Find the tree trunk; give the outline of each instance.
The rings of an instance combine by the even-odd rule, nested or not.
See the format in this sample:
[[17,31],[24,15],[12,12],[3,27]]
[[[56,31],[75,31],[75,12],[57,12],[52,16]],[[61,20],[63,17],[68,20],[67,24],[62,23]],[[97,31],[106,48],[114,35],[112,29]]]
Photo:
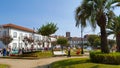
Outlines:
[[43,44],[43,49],[45,45],[45,42],[41,43]]
[[107,36],[105,28],[105,26],[103,26],[99,29],[101,29],[101,51],[104,53],[109,53],[108,43],[107,40]]
[[105,53],[109,53],[108,43],[107,40],[106,27],[106,14],[105,16],[104,12],[100,12],[96,15],[98,16],[97,21],[98,26],[100,27],[101,37],[101,52]]
[[117,52],[120,52],[120,35],[118,35],[120,34],[116,35],[116,39],[117,47]]
[[51,43],[51,49],[52,55],[54,55],[53,50],[53,46],[51,42],[51,38],[49,37],[48,36],[49,42],[49,46]]

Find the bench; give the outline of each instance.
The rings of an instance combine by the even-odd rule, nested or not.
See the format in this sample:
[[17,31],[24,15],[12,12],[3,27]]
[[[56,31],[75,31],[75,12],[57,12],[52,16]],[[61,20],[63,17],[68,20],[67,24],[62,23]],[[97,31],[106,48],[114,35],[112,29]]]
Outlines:
[[58,56],[62,55],[66,55],[65,51],[54,51],[53,53],[56,57],[58,54]]

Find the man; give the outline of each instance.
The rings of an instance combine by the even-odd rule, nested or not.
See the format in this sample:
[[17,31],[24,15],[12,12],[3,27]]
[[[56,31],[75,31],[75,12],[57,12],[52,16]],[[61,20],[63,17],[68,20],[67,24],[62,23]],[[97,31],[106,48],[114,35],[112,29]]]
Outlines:
[[70,47],[68,47],[68,57],[71,57],[70,52]]

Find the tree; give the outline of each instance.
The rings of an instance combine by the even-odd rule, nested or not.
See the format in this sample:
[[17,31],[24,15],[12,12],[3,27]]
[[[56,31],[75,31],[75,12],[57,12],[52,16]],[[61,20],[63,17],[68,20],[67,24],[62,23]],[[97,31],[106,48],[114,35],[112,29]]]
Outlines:
[[14,39],[12,37],[7,35],[2,35],[4,36],[0,38],[0,39],[8,48],[8,44]]
[[108,22],[107,29],[107,34],[109,35],[114,34],[114,35],[116,38],[117,47],[117,51],[120,52],[120,15],[117,17],[111,18],[113,19],[109,24]]
[[57,45],[57,41],[52,41],[51,44],[52,45],[54,46]]
[[116,43],[116,41],[111,39],[108,39],[108,43],[111,49]]
[[90,42],[90,46],[95,47],[99,46],[101,42],[100,41],[100,37],[97,35],[88,35],[88,39],[87,37],[89,44]]
[[[47,25],[41,25],[43,26],[38,29],[38,33],[44,36],[47,36],[48,38],[47,42],[50,42],[51,44],[51,39],[49,37],[50,35],[55,33],[58,29],[57,25],[51,22],[52,23],[45,24]],[[43,39],[42,41],[43,43],[43,48],[44,46],[44,42],[47,41]],[[52,48],[52,55],[53,53],[53,46],[51,46]]]
[[[52,23],[45,24],[47,25],[41,25],[43,26],[38,29],[38,33],[44,36],[47,36],[48,37],[48,41],[49,39],[51,43],[51,39],[49,37],[50,35],[55,33],[58,29],[57,25],[51,22]],[[44,44],[45,40],[43,40],[43,46],[44,48]]]
[[61,37],[57,39],[57,44],[61,45],[62,50],[63,50],[63,46],[67,45],[66,46],[68,45],[68,39],[63,37]]
[[111,13],[113,13],[111,9],[112,8],[117,7],[115,6],[120,6],[120,0],[83,0],[82,5],[81,5],[77,8],[75,13],[76,27],[79,27],[80,24],[82,27],[86,27],[87,26],[87,22],[88,22],[90,23],[92,28],[93,28],[94,31],[96,27],[97,24],[100,28],[101,36],[101,51],[104,53],[109,53],[109,50],[107,42],[106,26],[106,25],[109,21],[111,18],[109,17],[112,17]]
[[52,23],[45,24],[47,25],[41,25],[43,26],[38,29],[38,33],[39,33],[44,36],[50,36],[50,35],[55,33],[58,29],[57,25],[51,22]]
[[31,43],[31,50],[32,52],[34,47],[32,43],[34,43],[34,39],[31,37],[24,37],[24,39],[22,40],[25,44],[27,49],[28,42],[30,45]]

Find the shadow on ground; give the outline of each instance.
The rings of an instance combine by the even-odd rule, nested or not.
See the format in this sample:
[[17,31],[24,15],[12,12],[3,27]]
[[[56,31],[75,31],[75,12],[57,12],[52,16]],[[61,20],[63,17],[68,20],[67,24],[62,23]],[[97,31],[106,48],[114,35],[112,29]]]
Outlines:
[[51,68],[50,65],[44,65],[35,67],[33,68]]

